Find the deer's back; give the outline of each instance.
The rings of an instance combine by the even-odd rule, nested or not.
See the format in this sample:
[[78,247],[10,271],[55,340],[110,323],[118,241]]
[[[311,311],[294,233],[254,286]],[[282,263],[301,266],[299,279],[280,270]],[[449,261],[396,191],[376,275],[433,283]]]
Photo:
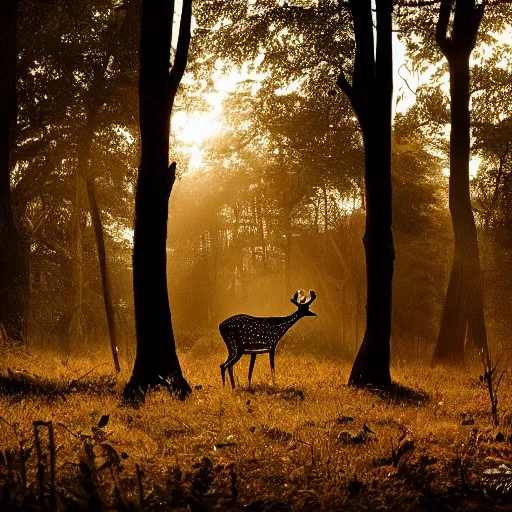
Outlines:
[[265,342],[276,343],[286,332],[291,325],[287,317],[257,317],[241,314],[230,317],[219,325],[220,334],[225,338],[230,338],[235,337],[245,344],[246,343]]

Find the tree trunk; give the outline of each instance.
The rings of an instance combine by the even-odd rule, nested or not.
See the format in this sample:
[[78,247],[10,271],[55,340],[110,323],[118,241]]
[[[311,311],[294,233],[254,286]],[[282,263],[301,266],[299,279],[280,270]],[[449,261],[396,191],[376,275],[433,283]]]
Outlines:
[[233,248],[234,257],[235,269],[232,276],[232,292],[236,297],[237,289],[237,275],[238,277],[242,288],[243,276],[243,256],[240,245],[239,240],[240,209],[239,205],[237,202],[234,208],[234,215],[235,219],[233,229],[233,234],[232,238]]
[[264,229],[263,218],[263,214],[262,210],[261,199],[255,199],[256,203],[256,208],[258,220],[258,229],[260,241],[262,248],[262,257],[263,269],[266,270],[267,264],[267,255],[265,235]]
[[10,156],[15,142],[17,115],[16,80],[18,0],[2,0],[0,8],[0,171],[0,322],[9,341],[25,344],[27,333],[27,310],[28,298],[27,289],[28,271],[27,260],[23,242],[14,219],[11,196],[10,172],[11,162]]
[[392,0],[376,0],[376,53],[374,49],[372,10],[371,0],[349,0],[353,18],[356,49],[352,86],[348,82],[342,72],[338,79],[338,85],[348,96],[358,117],[364,141],[365,157],[365,184],[366,228],[363,240],[366,254],[367,304],[366,329],[362,344],[354,362],[349,380],[350,385],[363,386],[367,385],[386,386],[391,383],[390,371],[391,299],[394,252],[392,230],[391,143],[392,63]]
[[69,358],[72,344],[82,346],[85,338],[85,333],[84,318],[82,309],[83,299],[83,264],[82,241],[82,220],[83,198],[83,181],[80,170],[78,165],[75,171],[75,183],[76,187],[75,202],[75,209],[71,220],[72,226],[72,233],[71,238],[73,261],[73,309],[68,329],[68,338],[63,348],[64,356]]
[[367,308],[366,329],[361,347],[355,360],[348,384],[360,386],[369,385],[386,386],[391,383],[390,370],[391,300],[394,253],[391,226],[391,174],[390,159],[386,159],[382,130],[378,131],[379,140],[374,140],[378,133],[365,135],[366,199],[367,208],[365,233],[363,239],[366,257],[367,299]]
[[292,230],[291,223],[292,207],[287,205],[284,210],[285,222],[285,235],[286,239],[284,259],[284,282],[283,297],[286,299],[291,292],[291,248]]
[[120,372],[114,310],[112,295],[112,288],[108,270],[103,230],[100,210],[97,203],[93,179],[86,179],[86,186],[92,223],[94,230],[99,262],[105,310],[114,365],[117,374]]
[[447,39],[448,21],[452,1],[443,1],[437,28],[437,38],[443,52],[448,60],[450,68],[451,123],[450,142],[450,159],[449,202],[455,241],[454,257],[442,317],[440,331],[432,362],[433,365],[443,363],[462,365],[464,360],[466,333],[469,340],[473,342],[482,357],[488,355],[486,328],[483,307],[483,293],[477,234],[470,198],[469,169],[470,155],[470,80],[469,61],[484,8],[475,7],[475,0],[463,2],[459,0],[456,4],[451,41]]
[[209,289],[208,297],[210,316],[210,326],[213,330],[218,323],[216,311],[217,274],[218,272],[218,244],[219,230],[210,230],[209,233],[210,246],[208,271]]
[[[109,63],[114,56],[117,37],[121,30],[125,17],[118,12],[117,16],[121,16],[114,20],[114,29],[100,65],[95,71],[86,103],[88,106],[85,131],[82,142],[78,165],[80,186],[85,182],[92,224],[93,226],[100,270],[105,311],[114,366],[117,373],[120,371],[115,318],[112,294],[112,288],[109,276],[101,213],[96,197],[95,188],[95,181],[90,172],[90,166],[95,127],[97,123],[98,114],[102,104],[105,100],[105,91],[107,84],[107,71]],[[124,8],[128,8],[128,2],[125,2]],[[135,2],[131,2],[131,8],[135,6]]]
[[325,183],[322,184],[322,188],[324,207],[324,233],[327,234],[328,230],[328,198],[327,191]]
[[173,67],[169,73],[169,59],[174,6],[174,2],[142,0],[141,37],[139,91],[141,147],[141,160],[139,168],[135,204],[135,220],[133,262],[133,278],[137,343],[136,358],[131,379],[125,387],[124,396],[126,401],[137,404],[143,401],[148,387],[163,385],[183,400],[192,390],[184,377],[177,357],[168,296],[166,271],[168,204],[175,177],[176,163],[169,164],[169,137],[170,119],[174,98],[185,69],[190,38],[191,0],[184,0],[176,55]]

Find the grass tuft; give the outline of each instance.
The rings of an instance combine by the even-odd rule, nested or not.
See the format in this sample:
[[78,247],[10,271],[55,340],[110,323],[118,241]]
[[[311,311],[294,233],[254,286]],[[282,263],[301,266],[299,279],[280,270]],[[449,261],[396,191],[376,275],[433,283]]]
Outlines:
[[[184,401],[171,398],[166,388],[150,392],[141,408],[120,407],[123,387],[130,377],[127,364],[118,378],[114,378],[109,365],[100,360],[70,360],[67,365],[47,354],[5,353],[0,366],[0,511],[50,508],[84,510],[224,510],[228,511],[369,510],[505,510],[510,502],[512,485],[508,485],[512,446],[512,390],[506,374],[500,392],[500,430],[492,422],[485,383],[478,383],[478,369],[453,370],[398,366],[391,369],[397,385],[384,389],[356,389],[346,385],[351,366],[343,362],[283,353],[277,355],[277,383],[273,387],[267,365],[256,366],[251,389],[247,385],[248,357],[236,365],[237,389],[222,386],[218,368],[225,355],[222,351],[206,354],[191,350],[180,355],[183,370],[194,392]],[[38,449],[34,448],[34,426],[38,426]]]

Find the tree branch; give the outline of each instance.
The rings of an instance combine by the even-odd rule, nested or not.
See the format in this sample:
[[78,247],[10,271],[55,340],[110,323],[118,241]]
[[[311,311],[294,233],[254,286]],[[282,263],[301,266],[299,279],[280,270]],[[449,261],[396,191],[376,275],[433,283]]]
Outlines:
[[473,28],[475,36],[475,40],[473,44],[473,48],[476,41],[476,36],[478,32],[481,22],[483,18],[485,9],[488,3],[488,1],[487,0],[483,0],[481,4],[480,5],[476,5],[475,8],[473,20],[474,24],[474,28]]
[[411,74],[406,64],[401,64],[397,71],[398,76],[400,77],[405,84],[409,91],[416,96],[417,96],[417,92],[411,88],[409,84],[407,79],[400,74],[400,71],[403,67],[404,68],[409,72],[407,73]]
[[47,179],[56,168],[58,161],[64,156],[64,148],[60,146],[46,156],[46,160],[41,166],[35,167],[34,165],[30,166],[31,172],[24,175],[14,188],[12,192],[12,203],[14,208],[18,211],[21,216],[25,213],[23,211],[26,207],[28,202],[38,195],[45,184]]
[[367,98],[371,94],[375,84],[375,70],[374,41],[373,24],[370,0],[350,0],[352,17],[354,26],[355,50],[354,67],[352,85],[357,94]]
[[175,93],[182,78],[186,67],[191,37],[191,26],[192,4],[192,0],[183,0],[183,4],[182,9],[179,33],[174,62],[169,77],[169,87],[170,93]]
[[423,7],[436,5],[442,2],[442,0],[409,0],[411,1],[403,0],[395,0],[394,5],[400,7]]
[[495,187],[492,200],[492,206],[495,210],[498,200],[499,194],[499,190],[503,174],[504,167],[506,159],[510,151],[510,143],[507,143],[506,147],[503,154],[501,155],[500,160],[499,166],[495,182]]
[[452,46],[451,41],[448,39],[447,34],[449,21],[452,3],[453,0],[441,0],[439,15],[438,20],[436,26],[436,41],[439,46],[445,57],[449,58],[451,54]]
[[348,81],[342,69],[337,79],[336,84],[346,95],[349,99],[351,101],[352,101],[353,93],[353,87]]

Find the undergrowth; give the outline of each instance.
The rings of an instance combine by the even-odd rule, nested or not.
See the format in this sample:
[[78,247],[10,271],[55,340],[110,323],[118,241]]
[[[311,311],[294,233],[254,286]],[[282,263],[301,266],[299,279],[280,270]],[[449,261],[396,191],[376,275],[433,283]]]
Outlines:
[[395,386],[386,390],[363,390],[346,387],[350,366],[343,362],[279,353],[276,359],[277,385],[273,388],[266,356],[257,359],[252,388],[247,387],[247,359],[235,366],[239,384],[235,391],[221,385],[219,366],[225,355],[222,351],[213,354],[193,349],[180,355],[183,370],[194,391],[186,402],[172,400],[163,389],[151,393],[142,409],[120,407],[120,392],[129,375],[127,364],[119,377],[114,377],[105,361],[71,360],[66,364],[46,354],[26,353],[11,354],[4,350],[0,368],[0,510],[107,510],[244,510],[248,512],[311,510],[512,510],[512,475],[508,474],[512,453],[512,396],[506,375],[500,393],[500,428],[493,426],[484,382],[480,382],[478,369],[461,371],[410,366],[393,367]]

